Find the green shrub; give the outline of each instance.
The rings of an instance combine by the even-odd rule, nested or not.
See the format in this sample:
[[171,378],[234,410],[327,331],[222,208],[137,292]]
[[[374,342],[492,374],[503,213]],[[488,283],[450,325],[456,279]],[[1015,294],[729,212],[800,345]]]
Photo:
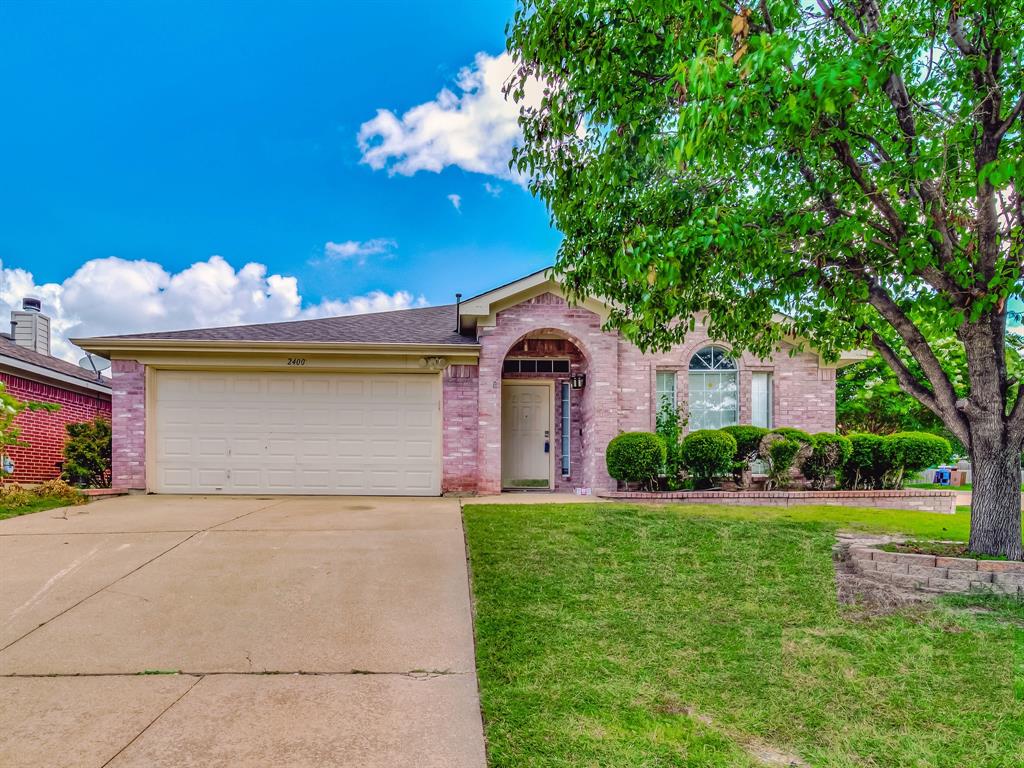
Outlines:
[[829,485],[830,481],[835,482],[849,459],[853,450],[850,440],[843,436],[830,433],[818,433],[812,436],[813,444],[810,453],[804,460],[801,467],[802,474],[810,481],[812,487],[820,490]]
[[677,490],[682,487],[682,472],[684,468],[681,456],[681,443],[683,435],[683,431],[687,421],[680,408],[665,402],[658,411],[656,418],[656,434],[664,440],[666,448],[666,457],[663,472],[668,490]]
[[951,444],[944,438],[930,433],[918,432],[900,432],[883,437],[883,454],[887,462],[886,484],[893,488],[901,488],[906,477],[947,460],[951,452]]
[[875,489],[883,487],[884,479],[889,468],[889,460],[886,455],[884,437],[868,433],[851,433],[847,437],[851,445],[851,454],[844,469],[843,478],[843,486],[848,489]]
[[737,449],[735,459],[732,466],[733,478],[739,487],[744,487],[747,483],[747,474],[750,463],[758,458],[761,441],[769,431],[765,428],[748,425],[725,426],[721,431],[731,435],[737,443]]
[[731,472],[737,449],[736,440],[729,434],[721,430],[699,430],[689,434],[682,442],[682,460],[687,469],[693,477],[695,487],[702,488],[710,487],[715,479]]
[[606,465],[610,476],[623,483],[639,483],[648,488],[652,487],[657,476],[664,466],[666,459],[666,442],[656,434],[644,432],[627,432],[619,435],[610,442],[606,450]]
[[771,432],[782,436],[786,438],[808,446],[813,445],[814,440],[810,434],[800,429],[788,427],[779,427],[771,430]]
[[91,421],[82,423],[70,423],[65,426],[69,437],[64,449],[63,477],[74,485],[88,487],[109,487],[111,475],[111,426],[109,422],[98,417]]
[[[806,431],[787,427],[779,427],[770,430],[760,441],[757,458],[767,463],[768,476],[766,489],[789,487],[793,467],[802,462],[810,453],[814,441]],[[774,447],[776,443],[785,443],[778,447]]]

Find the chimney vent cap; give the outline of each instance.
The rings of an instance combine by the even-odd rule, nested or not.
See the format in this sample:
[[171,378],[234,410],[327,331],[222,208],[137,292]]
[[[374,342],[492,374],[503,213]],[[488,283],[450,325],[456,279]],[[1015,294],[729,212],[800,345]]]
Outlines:
[[40,299],[35,297],[25,297],[22,301],[22,308],[24,311],[37,312],[42,312],[42,304]]

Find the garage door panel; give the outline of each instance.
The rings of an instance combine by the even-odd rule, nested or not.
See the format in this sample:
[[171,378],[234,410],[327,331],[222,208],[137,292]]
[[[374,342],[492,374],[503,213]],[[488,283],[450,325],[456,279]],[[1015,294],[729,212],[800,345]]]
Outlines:
[[435,375],[395,374],[242,373],[158,371],[155,378],[156,490],[166,492],[440,494],[440,432],[439,381]]

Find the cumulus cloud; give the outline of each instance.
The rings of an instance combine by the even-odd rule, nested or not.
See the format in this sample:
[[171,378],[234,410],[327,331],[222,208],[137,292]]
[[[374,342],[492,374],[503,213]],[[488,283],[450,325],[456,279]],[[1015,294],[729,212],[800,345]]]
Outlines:
[[460,195],[452,193],[452,194],[447,195],[447,198],[452,205],[456,211],[461,213],[461,205],[462,199]]
[[114,257],[88,261],[61,283],[37,284],[31,272],[20,268],[0,268],[0,329],[12,308],[20,308],[23,297],[32,295],[42,299],[44,313],[51,317],[51,354],[75,362],[83,353],[69,342],[68,338],[279,321],[392,310],[426,305],[425,299],[402,290],[391,294],[379,291],[342,300],[327,299],[315,304],[304,303],[295,276],[268,274],[267,266],[254,262],[237,269],[218,255],[172,274],[158,264],[143,260],[130,261]]
[[[362,124],[357,137],[363,161],[375,170],[385,169],[391,174],[410,176],[419,171],[439,172],[449,166],[514,181],[522,185],[525,181],[507,168],[512,150],[523,138],[517,122],[521,105],[503,96],[503,85],[516,67],[509,53],[492,56],[482,52],[477,54],[473,64],[462,69],[456,79],[455,90],[443,88],[433,100],[412,107],[399,116],[390,110],[380,108],[374,118]],[[526,90],[525,103],[533,107],[540,104],[541,87],[535,83]]]
[[364,241],[351,240],[338,243],[329,241],[325,244],[323,255],[326,261],[354,261],[361,266],[366,263],[368,257],[375,255],[390,254],[397,245],[396,241],[386,238],[376,238]]

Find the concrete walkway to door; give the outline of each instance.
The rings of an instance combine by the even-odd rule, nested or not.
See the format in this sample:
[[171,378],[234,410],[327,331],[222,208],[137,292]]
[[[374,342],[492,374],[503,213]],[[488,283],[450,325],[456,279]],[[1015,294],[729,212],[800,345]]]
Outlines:
[[217,766],[483,767],[485,759],[474,665],[470,601],[459,503],[444,499],[328,497],[223,497],[129,496],[65,510],[52,510],[0,522],[0,765],[99,768]]

